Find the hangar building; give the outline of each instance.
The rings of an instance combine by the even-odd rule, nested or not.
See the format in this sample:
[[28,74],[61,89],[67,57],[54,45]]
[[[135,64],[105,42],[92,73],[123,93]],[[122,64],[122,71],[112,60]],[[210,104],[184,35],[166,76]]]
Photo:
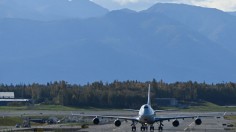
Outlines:
[[14,93],[15,92],[0,92],[0,106],[2,106],[6,105],[11,102],[30,102],[30,100],[28,99],[16,99]]
[[15,92],[0,92],[0,99],[11,99],[15,98],[14,93]]

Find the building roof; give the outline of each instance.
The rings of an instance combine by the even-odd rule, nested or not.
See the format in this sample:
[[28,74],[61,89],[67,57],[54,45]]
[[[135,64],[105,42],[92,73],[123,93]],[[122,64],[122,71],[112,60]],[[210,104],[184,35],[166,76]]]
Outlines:
[[0,92],[0,98],[5,97],[14,97],[14,92]]

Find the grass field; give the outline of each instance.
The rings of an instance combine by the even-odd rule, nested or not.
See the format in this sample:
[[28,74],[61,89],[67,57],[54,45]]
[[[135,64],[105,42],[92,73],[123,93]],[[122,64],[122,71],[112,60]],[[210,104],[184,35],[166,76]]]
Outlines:
[[221,106],[208,102],[204,102],[202,103],[196,104],[192,106],[190,106],[186,108],[182,108],[168,107],[161,107],[161,109],[175,109],[179,111],[188,112],[234,112],[236,111],[236,107],[233,107]]
[[228,116],[224,116],[225,119],[228,120],[236,120],[236,115],[232,115]]
[[0,106],[0,111],[3,110],[50,110],[54,111],[52,110],[68,111],[77,110],[78,108],[69,107],[58,105],[36,105],[32,106]]
[[[228,120],[232,120],[233,127],[234,126],[236,126],[236,115],[226,115],[228,116],[224,116],[224,119]],[[235,127],[234,130],[236,129]]]
[[2,117],[0,118],[1,126],[13,126],[17,124],[17,123],[21,123],[22,121],[23,120],[19,117]]
[[[39,105],[37,104],[33,106],[0,106],[0,111],[4,111],[27,110],[45,110],[56,111],[54,110],[61,111],[92,111],[97,110],[95,111],[110,110],[108,109],[104,108],[100,108],[86,107],[88,108],[81,107],[83,108],[75,107],[70,107],[58,105]],[[236,111],[236,107],[233,107],[221,106],[208,102],[204,102],[202,103],[192,105],[194,106],[190,106],[187,108],[167,107],[162,107],[160,108],[164,110],[168,109],[172,109],[185,112],[199,112],[203,111],[208,112],[231,112]],[[112,110],[123,110],[121,109],[109,109]]]

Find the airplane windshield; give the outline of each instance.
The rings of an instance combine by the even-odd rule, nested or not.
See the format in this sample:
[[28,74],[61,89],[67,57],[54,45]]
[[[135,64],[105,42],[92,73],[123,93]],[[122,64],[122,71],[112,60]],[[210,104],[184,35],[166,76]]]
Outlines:
[[147,105],[143,107],[145,108],[145,109],[149,107]]

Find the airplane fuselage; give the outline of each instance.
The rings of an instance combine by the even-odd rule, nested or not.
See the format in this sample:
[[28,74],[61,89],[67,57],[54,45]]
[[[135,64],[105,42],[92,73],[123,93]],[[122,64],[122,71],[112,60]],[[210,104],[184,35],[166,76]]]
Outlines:
[[144,105],[142,105],[139,111],[138,121],[143,124],[148,123],[146,124],[151,124],[155,123],[155,112],[151,107],[150,105],[146,104]]

